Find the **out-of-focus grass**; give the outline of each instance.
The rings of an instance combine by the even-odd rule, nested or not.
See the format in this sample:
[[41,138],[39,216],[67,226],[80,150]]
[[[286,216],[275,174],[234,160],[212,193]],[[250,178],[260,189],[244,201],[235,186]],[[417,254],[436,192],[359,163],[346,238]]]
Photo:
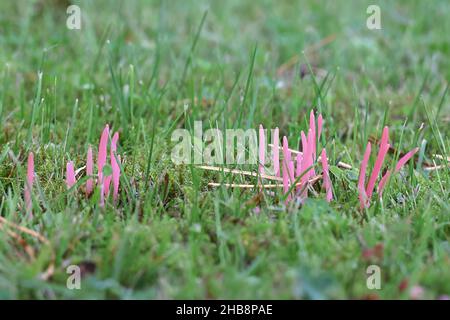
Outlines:
[[[322,111],[325,118],[325,140],[332,165],[341,159],[358,167],[368,136],[379,136],[384,123],[391,127],[391,140],[401,152],[421,145],[423,161],[432,163],[434,154],[449,152],[449,106],[446,90],[450,76],[449,3],[445,1],[380,1],[382,30],[369,31],[366,27],[368,1],[259,1],[227,1],[80,1],[83,28],[79,31],[66,29],[66,1],[4,1],[0,3],[0,144],[0,216],[37,231],[51,240],[50,248],[24,235],[37,254],[30,260],[20,245],[6,233],[0,230],[0,298],[363,298],[370,295],[382,298],[409,298],[410,287],[423,286],[425,299],[450,293],[449,170],[427,173],[412,164],[392,180],[381,202],[374,203],[369,211],[360,213],[355,185],[358,171],[331,168],[336,200],[328,206],[321,191],[298,210],[280,210],[273,197],[265,196],[260,215],[253,214],[252,191],[206,188],[211,179],[228,182],[232,179],[171,163],[171,130],[190,126],[196,119],[223,128],[256,128],[260,122],[268,128],[278,126],[294,146],[311,108]],[[124,169],[134,196],[130,197],[122,189],[120,205],[99,208],[95,201],[65,190],[64,167],[69,158],[82,167],[88,145],[97,145],[100,132],[106,122],[121,132],[120,151],[126,158]],[[33,220],[25,218],[22,196],[27,151],[35,152],[37,182]],[[66,289],[66,265],[77,264],[86,270],[81,290]],[[366,267],[372,263],[382,267],[382,290],[371,291],[366,288]],[[38,278],[51,261],[54,252],[55,273],[47,282]],[[382,256],[364,257],[364,250],[382,246]],[[300,76],[310,64],[316,75]],[[203,26],[196,37],[204,13],[208,11]],[[296,61],[280,75],[280,67]]]

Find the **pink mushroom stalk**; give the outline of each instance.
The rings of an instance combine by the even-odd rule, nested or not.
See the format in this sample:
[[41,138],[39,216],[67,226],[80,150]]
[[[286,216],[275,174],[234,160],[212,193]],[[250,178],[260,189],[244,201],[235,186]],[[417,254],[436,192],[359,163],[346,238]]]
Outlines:
[[291,160],[289,163],[288,170],[289,168],[289,177],[291,185],[293,182],[294,184],[295,179],[294,164],[295,163]]
[[286,136],[284,136],[283,139],[283,159],[287,164],[288,166],[291,161],[291,152],[289,148],[288,141]]
[[315,111],[311,110],[310,115],[310,122],[309,129],[312,131],[307,135],[311,134],[310,139],[313,160],[313,162],[316,158],[316,125],[314,112]]
[[[387,153],[390,147],[389,140],[389,130],[387,126],[383,130],[382,137],[380,142],[379,151],[374,166],[373,170],[366,188],[365,185],[365,179],[366,171],[371,151],[371,147],[370,142],[368,142],[362,163],[361,162],[358,184],[358,191],[361,208],[368,208],[370,204],[370,200],[372,196],[375,185],[380,173]],[[389,169],[381,178],[377,188],[378,196],[381,197],[384,189],[391,175],[399,171],[413,156],[418,151],[418,147],[405,154],[397,163],[394,170]]]
[[391,174],[391,170],[388,170],[382,178],[379,183],[378,188],[378,193],[380,197],[381,198],[383,190]]
[[[307,170],[309,167],[310,149],[310,145],[309,145],[306,137],[303,131],[301,131],[302,150],[303,152],[302,158],[302,162],[301,166],[303,171]],[[309,171],[307,172],[303,172],[303,174],[301,178],[300,179],[301,183],[301,187],[303,190],[301,197],[302,199],[306,199],[308,196],[307,184],[309,179]]]
[[[287,194],[290,188],[290,184],[293,180],[293,175],[292,177],[293,171],[291,157],[291,153],[289,149],[287,138],[284,135],[283,140],[283,179],[284,193]],[[291,195],[288,195],[287,201],[291,201]]]
[[107,175],[109,176],[104,177],[103,188],[105,197],[108,197],[111,183],[112,179],[112,175]]
[[72,161],[69,161],[66,166],[66,182],[67,188],[70,188],[74,186],[76,182],[74,167],[74,165]]
[[410,160],[419,149],[420,148],[414,148],[414,149],[405,154],[402,158],[400,158],[396,165],[395,170],[395,172],[399,172],[402,167]]
[[119,164],[117,160],[121,161],[120,160],[120,159],[116,159],[116,155],[119,158],[116,154],[117,150],[117,143],[119,138],[119,134],[117,131],[113,136],[111,143],[111,151],[110,153],[112,170],[113,192],[113,198],[115,202],[118,196],[118,195],[120,176],[120,168]]
[[322,131],[323,123],[323,118],[321,114],[319,114],[318,119],[318,124],[317,139],[320,139]]
[[315,176],[315,169],[313,168],[314,160],[313,150],[314,146],[313,139],[313,134],[311,128],[310,128],[306,137],[306,144],[305,151],[303,155],[303,165],[302,163],[303,170],[307,170],[306,175],[305,173],[304,178],[305,186],[311,178]]
[[102,183],[100,186],[100,198],[99,203],[100,207],[103,207],[105,203],[104,187],[104,186]]
[[98,185],[103,184],[103,168],[106,163],[107,153],[107,148],[109,132],[109,127],[110,126],[106,125],[101,135],[98,151],[97,168],[98,166]]
[[[414,149],[405,154],[397,163],[395,167],[395,173],[399,172],[402,167],[410,160],[419,149],[420,148],[414,148]],[[382,196],[382,192],[386,184],[386,183],[391,175],[391,170],[388,170],[382,178],[379,184],[378,189],[378,193],[380,197]]]
[[[289,171],[288,166],[285,159],[283,159],[282,166],[282,172],[283,184],[283,188],[284,194],[287,194],[289,191]],[[290,196],[289,194],[286,200],[286,205],[290,200]]]
[[[295,176],[296,178],[301,176],[302,170],[302,164],[303,158],[301,153],[297,153],[296,160],[296,169]],[[301,184],[298,184],[296,188],[297,192],[301,190]]]
[[[309,153],[308,156],[309,160],[308,161],[309,167],[313,165],[315,160],[316,160],[315,141],[315,134],[311,128],[309,128],[307,139],[309,147],[308,149]],[[312,168],[308,170],[308,180],[316,175],[315,170],[313,167]]]
[[110,126],[106,125],[101,135],[98,151],[97,168],[98,166],[98,186],[99,184],[101,190],[100,199],[100,206],[104,206],[104,201],[105,191],[103,175],[103,168],[106,163],[107,153],[107,148],[109,133],[109,127]]
[[389,135],[389,131],[387,126],[383,130],[382,138],[381,138],[379,150],[371,176],[370,176],[366,191],[368,198],[370,199],[372,195],[375,185],[377,179],[381,170],[385,157],[388,151],[390,146],[388,143]]

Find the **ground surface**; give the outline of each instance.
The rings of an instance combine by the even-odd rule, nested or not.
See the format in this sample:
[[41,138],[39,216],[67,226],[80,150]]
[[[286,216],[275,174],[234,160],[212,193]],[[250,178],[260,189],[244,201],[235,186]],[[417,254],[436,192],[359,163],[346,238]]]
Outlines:
[[[411,298],[411,294],[433,299],[450,293],[450,250],[449,169],[427,172],[421,168],[449,150],[449,100],[445,90],[450,76],[450,3],[446,1],[380,1],[382,30],[366,29],[366,7],[374,1],[260,1],[233,1],[194,1],[81,1],[82,30],[66,29],[66,1],[2,1],[0,5],[0,149],[0,215],[8,221],[38,232],[49,240],[48,244],[6,225],[0,233],[0,298]],[[256,191],[206,187],[209,181],[249,182],[253,180],[207,173],[192,166],[175,166],[170,159],[172,130],[176,128],[191,128],[194,120],[203,120],[206,127],[233,128],[279,127],[294,145],[312,107],[325,117],[325,140],[331,163],[335,200],[328,205],[321,187],[301,208],[284,208],[278,197],[267,195],[255,199]],[[67,191],[64,179],[66,161],[73,160],[77,168],[83,166],[88,145],[97,146],[100,134],[106,123],[120,132],[119,152],[125,158],[119,204],[99,208],[96,197],[87,199],[79,192]],[[392,179],[381,202],[375,201],[368,211],[360,212],[355,183],[367,138],[379,137],[384,124],[391,128],[391,141],[400,152],[423,146],[413,162]],[[33,190],[33,219],[25,217],[23,190],[28,151],[35,152],[36,184]],[[66,266],[74,264],[82,268],[81,290],[66,289]],[[366,268],[373,263],[381,267],[381,290],[368,290]],[[353,165],[355,169],[345,171],[333,166],[340,160]],[[47,269],[51,276],[44,281],[41,276]],[[253,212],[259,200],[260,214]]]

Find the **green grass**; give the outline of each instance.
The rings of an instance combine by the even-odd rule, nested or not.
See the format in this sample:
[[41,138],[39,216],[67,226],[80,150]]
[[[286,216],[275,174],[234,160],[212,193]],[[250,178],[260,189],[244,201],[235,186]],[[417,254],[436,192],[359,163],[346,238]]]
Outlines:
[[[48,1],[0,1],[0,171],[1,217],[43,234],[51,242],[48,246],[25,234],[20,234],[36,253],[32,259],[11,235],[0,230],[0,298],[147,298],[363,298],[373,294],[381,298],[409,298],[409,289],[416,284],[424,288],[426,298],[434,299],[450,292],[450,175],[449,168],[427,173],[420,164],[410,164],[391,180],[381,202],[374,202],[366,212],[359,211],[356,187],[358,169],[368,137],[379,137],[384,124],[391,128],[391,142],[402,152],[421,146],[419,162],[432,162],[434,154],[447,154],[450,148],[448,82],[450,75],[450,4],[446,1],[380,1],[382,30],[371,31],[366,28],[366,7],[374,1],[260,1],[131,1],[79,1],[83,18],[82,31],[66,29],[66,1]],[[322,111],[325,119],[325,138],[336,200],[328,206],[321,189],[300,208],[284,209],[275,196],[263,196],[260,215],[253,212],[255,192],[207,187],[209,181],[237,182],[253,180],[208,173],[191,166],[176,166],[170,161],[172,131],[176,128],[192,128],[196,119],[220,128],[280,127],[280,135],[288,135],[291,144],[296,143],[311,108]],[[64,179],[66,161],[73,160],[77,168],[83,165],[88,144],[97,146],[100,133],[106,122],[121,133],[119,151],[125,158],[119,206],[98,207],[97,200],[66,190]],[[38,186],[34,190],[34,219],[27,219],[24,212],[23,191],[27,152],[34,151]],[[95,272],[85,272],[81,290],[67,290],[67,265],[95,266]],[[296,54],[300,57],[286,88],[278,88],[277,69]],[[381,266],[381,290],[371,291],[366,288],[366,267],[372,263]],[[329,71],[329,77],[298,77],[302,65]],[[362,250],[383,244],[383,256],[365,259]],[[54,256],[55,271],[48,281],[38,276],[47,269]],[[333,165],[340,160],[350,163],[356,168],[345,172]],[[310,49],[329,37],[334,40],[316,50]],[[401,293],[399,285],[406,279],[409,287]]]

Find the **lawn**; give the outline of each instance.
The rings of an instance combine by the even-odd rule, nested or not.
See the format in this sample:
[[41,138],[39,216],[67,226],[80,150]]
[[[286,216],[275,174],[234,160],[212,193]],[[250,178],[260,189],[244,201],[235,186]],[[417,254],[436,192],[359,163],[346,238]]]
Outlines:
[[[189,1],[73,1],[81,10],[81,29],[70,29],[66,26],[68,1],[0,1],[0,299],[440,299],[450,296],[450,172],[446,158],[449,154],[450,5],[448,1]],[[328,204],[321,181],[312,186],[306,201],[285,203],[283,190],[229,188],[225,183],[256,184],[258,177],[208,171],[194,164],[176,164],[172,161],[173,135],[176,129],[194,130],[195,121],[202,121],[203,128],[236,129],[278,128],[296,150],[302,129],[307,131],[310,111],[323,114],[324,124],[320,145],[326,147],[334,198]],[[409,149],[420,148],[413,158],[389,180],[381,198],[374,194],[369,207],[361,209],[358,197],[358,174],[368,140],[374,154],[384,126],[389,126],[392,151],[387,156],[384,170]],[[96,157],[100,136],[107,123],[113,132],[119,132],[120,184],[116,201],[109,196],[101,207],[99,186],[86,197],[84,170],[89,145]],[[24,198],[27,176],[27,157],[33,152],[35,173],[29,209]],[[366,8],[372,3],[380,7],[381,30],[368,30]],[[380,289],[369,288],[367,268],[373,265],[380,269]],[[66,163],[73,160],[78,182],[69,189],[66,184]],[[80,290],[67,286],[73,264],[81,273]],[[256,165],[223,165],[227,167],[258,172]],[[372,153],[369,173],[376,159]],[[344,161],[351,169],[337,166]]]

